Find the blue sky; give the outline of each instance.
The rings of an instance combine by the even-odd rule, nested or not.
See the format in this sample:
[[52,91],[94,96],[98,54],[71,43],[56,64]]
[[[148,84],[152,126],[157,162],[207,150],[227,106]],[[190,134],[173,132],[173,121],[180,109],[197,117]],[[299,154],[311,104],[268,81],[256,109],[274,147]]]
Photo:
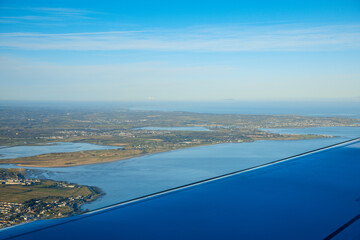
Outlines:
[[227,99],[242,100],[351,100],[360,99],[360,1],[225,1],[74,1],[0,0],[0,100],[88,101],[139,101],[148,100],[171,101],[210,101]]

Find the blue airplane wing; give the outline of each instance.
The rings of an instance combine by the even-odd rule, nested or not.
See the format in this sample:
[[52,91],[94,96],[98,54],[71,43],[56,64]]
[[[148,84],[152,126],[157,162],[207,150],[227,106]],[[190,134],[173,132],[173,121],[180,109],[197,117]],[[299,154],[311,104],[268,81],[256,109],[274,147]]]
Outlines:
[[38,221],[13,227],[0,231],[0,239],[149,239],[182,239],[282,239],[286,240],[305,239],[360,239],[360,138],[348,142],[248,169],[136,199],[74,217],[45,221]]

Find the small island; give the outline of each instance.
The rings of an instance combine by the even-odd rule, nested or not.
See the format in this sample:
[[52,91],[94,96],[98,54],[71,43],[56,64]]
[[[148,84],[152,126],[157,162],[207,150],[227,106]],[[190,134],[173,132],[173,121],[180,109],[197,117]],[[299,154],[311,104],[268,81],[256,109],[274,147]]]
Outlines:
[[41,219],[48,219],[65,217],[86,212],[81,209],[82,204],[96,200],[99,196],[103,195],[102,191],[96,187],[86,186],[59,181],[48,180],[30,179],[26,178],[25,169],[0,169],[0,228],[7,227],[25,222]]

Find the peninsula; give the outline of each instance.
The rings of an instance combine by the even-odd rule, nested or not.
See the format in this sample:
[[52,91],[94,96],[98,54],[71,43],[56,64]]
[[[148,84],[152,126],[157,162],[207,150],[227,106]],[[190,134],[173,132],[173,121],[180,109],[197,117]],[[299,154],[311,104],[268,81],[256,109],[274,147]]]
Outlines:
[[[234,143],[249,142],[259,140],[292,140],[327,137],[316,135],[295,135],[270,133],[262,130],[264,128],[297,128],[335,126],[359,126],[357,119],[334,117],[309,117],[293,115],[253,115],[231,114],[214,114],[179,112],[141,111],[132,111],[124,109],[109,109],[105,110],[93,109],[58,109],[10,107],[0,107],[0,146],[34,145],[61,142],[91,143],[96,144],[122,147],[117,149],[81,151],[79,152],[55,153],[11,159],[0,159],[0,164],[17,164],[21,166],[42,167],[61,167],[100,163],[120,160],[148,154],[198,146],[225,143]],[[167,130],[153,130],[157,127],[167,127]],[[199,127],[205,128],[209,131],[198,131]],[[190,127],[196,127],[193,132]],[[186,127],[185,131],[180,127]]]
[[80,207],[85,203],[93,201],[103,194],[99,188],[86,186],[59,181],[32,179],[25,178],[25,169],[0,169],[0,228],[7,227],[24,222],[42,219],[47,219],[65,217],[84,212]]

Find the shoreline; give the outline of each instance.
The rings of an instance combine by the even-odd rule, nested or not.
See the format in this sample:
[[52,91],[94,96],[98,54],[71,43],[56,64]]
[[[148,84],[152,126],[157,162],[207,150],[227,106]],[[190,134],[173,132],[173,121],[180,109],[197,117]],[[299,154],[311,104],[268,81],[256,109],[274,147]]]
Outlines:
[[[0,159],[0,169],[2,164],[10,164],[18,167],[51,168],[62,168],[80,166],[99,164],[108,163],[117,161],[121,161],[144,156],[161,153],[197,147],[207,146],[220,144],[231,143],[242,143],[260,141],[281,141],[305,140],[312,139],[331,138],[335,136],[319,135],[312,134],[310,138],[306,137],[298,138],[293,136],[307,136],[309,135],[304,135],[288,134],[288,137],[277,138],[261,139],[254,139],[251,141],[233,142],[213,143],[209,143],[171,149],[162,149],[156,150],[152,152],[140,153],[134,153],[128,156],[110,158],[106,160],[102,159],[102,160],[95,159],[76,162],[76,160],[70,164],[68,163],[64,163],[60,164],[59,161],[67,161],[61,158],[57,163],[52,164],[46,163],[32,163],[34,164],[19,163],[19,159],[21,161],[26,160],[30,158],[36,158],[33,161],[42,157],[46,157],[50,158],[61,154],[65,155],[78,154],[90,154],[95,151],[97,151],[97,153],[106,151],[108,150],[91,150],[79,152],[56,153],[52,153],[32,156],[33,157],[25,157],[10,159]],[[18,159],[18,163],[12,163],[9,161]],[[66,160],[71,162],[71,159]],[[7,162],[2,162],[5,160]]]
[[[113,162],[126,160],[134,158],[146,156],[154,154],[169,152],[179,150],[187,149],[197,147],[208,146],[212,145],[223,144],[224,143],[217,143],[213,144],[206,144],[202,145],[192,146],[181,148],[166,150],[158,151],[136,155],[131,156],[122,158],[117,158],[117,159],[100,162],[86,163],[75,164],[71,165],[63,166],[52,166],[44,165],[46,166],[40,165],[31,165],[12,163],[0,163],[0,167],[1,169],[1,165],[13,165],[19,167],[39,168],[63,168],[79,166],[102,164]],[[102,150],[88,150],[91,151],[104,151]],[[42,156],[40,155],[35,155],[38,156]],[[13,158],[16,159],[18,158]],[[8,159],[3,159],[6,160]]]
[[79,184],[68,181],[62,181],[50,179],[34,179],[26,176],[28,170],[10,168],[8,169],[1,169],[0,176],[3,182],[0,186],[0,206],[1,210],[0,219],[0,229],[19,224],[36,220],[45,219],[51,219],[67,217],[85,213],[89,210],[83,206],[95,201],[106,194],[101,188],[94,186]]

